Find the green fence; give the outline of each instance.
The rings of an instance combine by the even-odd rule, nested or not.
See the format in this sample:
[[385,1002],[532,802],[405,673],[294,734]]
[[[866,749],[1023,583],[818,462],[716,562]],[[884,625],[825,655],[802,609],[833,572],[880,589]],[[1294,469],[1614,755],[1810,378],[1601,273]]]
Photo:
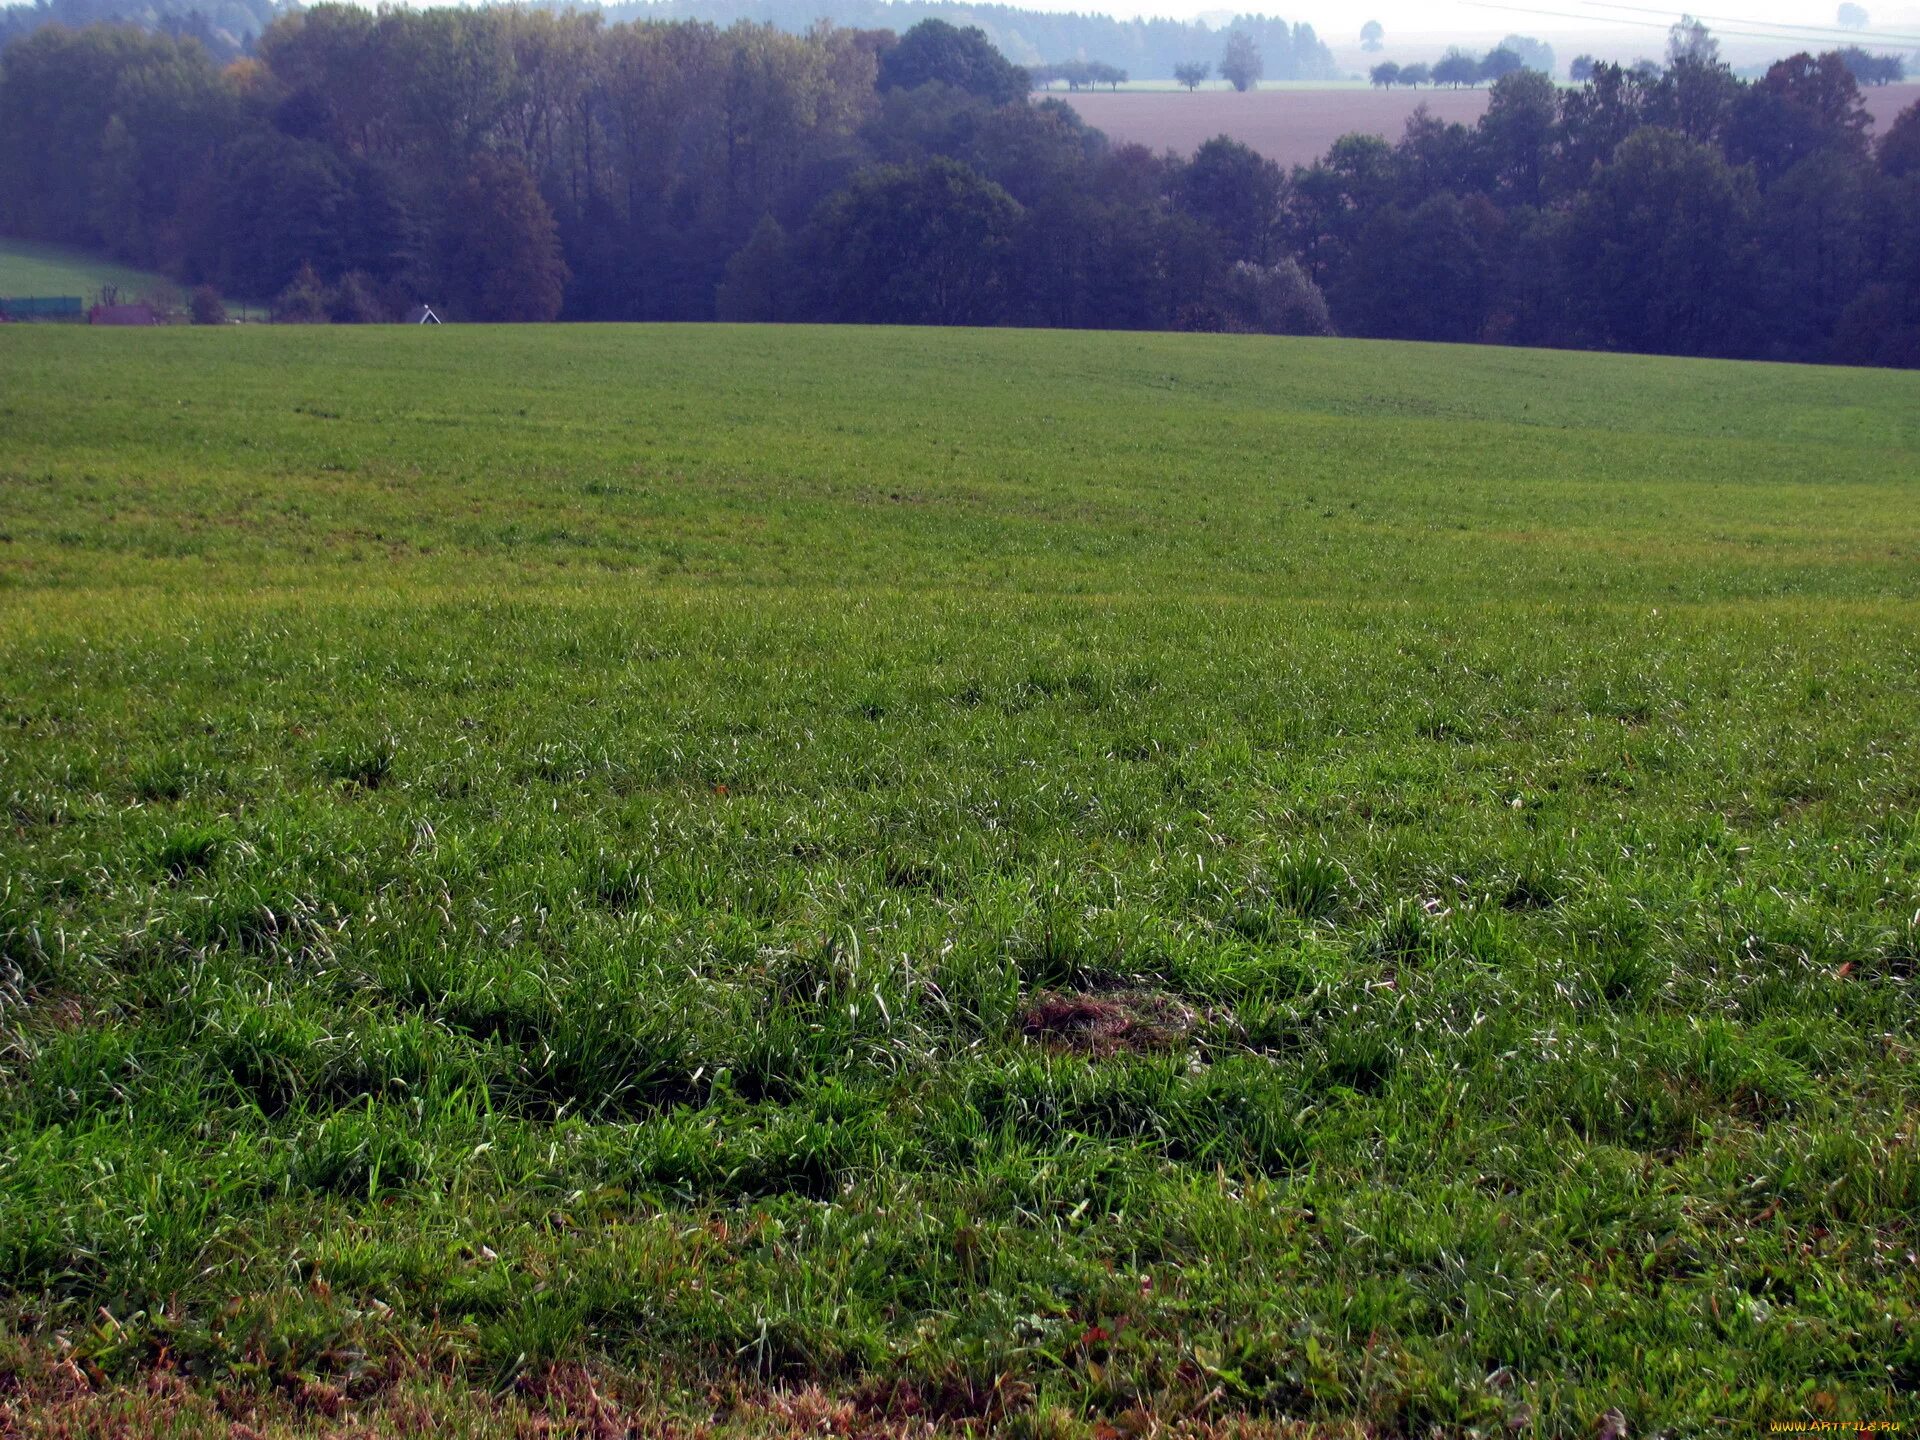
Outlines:
[[61,296],[57,297],[0,297],[0,313],[17,320],[36,319],[80,319],[84,313],[82,297]]

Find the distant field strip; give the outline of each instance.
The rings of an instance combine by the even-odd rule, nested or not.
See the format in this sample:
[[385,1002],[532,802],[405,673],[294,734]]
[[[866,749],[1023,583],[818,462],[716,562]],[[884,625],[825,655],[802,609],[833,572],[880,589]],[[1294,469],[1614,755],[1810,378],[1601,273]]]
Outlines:
[[[1472,127],[1487,110],[1488,90],[1422,87],[1415,89],[1269,87],[1242,94],[1218,89],[1195,93],[1090,91],[1063,96],[1087,122],[1117,141],[1190,154],[1207,140],[1223,133],[1284,166],[1309,165],[1323,157],[1334,141],[1348,133],[1370,134],[1398,142],[1416,108],[1425,107],[1435,118]],[[1883,134],[1897,115],[1920,99],[1920,83],[1867,87],[1861,92],[1877,134]]]
[[452,327],[0,331],[0,1434],[315,1433],[840,1434],[1265,1434],[1289,1416],[1344,1435],[1686,1435],[1804,1416],[1913,1420],[1920,1375],[1920,1115],[1920,374],[1243,337],[806,328]]

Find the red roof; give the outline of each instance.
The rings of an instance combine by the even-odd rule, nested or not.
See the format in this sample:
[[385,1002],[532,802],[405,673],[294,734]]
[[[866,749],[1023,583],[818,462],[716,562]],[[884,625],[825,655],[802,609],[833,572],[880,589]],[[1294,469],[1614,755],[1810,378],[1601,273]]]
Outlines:
[[151,307],[144,304],[96,305],[89,314],[90,323],[96,325],[149,326],[159,324],[158,319]]

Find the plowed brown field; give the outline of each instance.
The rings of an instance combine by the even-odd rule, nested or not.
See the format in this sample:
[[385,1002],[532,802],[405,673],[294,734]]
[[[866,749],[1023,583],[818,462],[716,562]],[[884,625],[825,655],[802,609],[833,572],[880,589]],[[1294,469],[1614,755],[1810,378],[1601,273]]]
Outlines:
[[[1187,153],[1211,137],[1225,133],[1284,165],[1307,164],[1324,154],[1333,141],[1345,133],[1362,132],[1397,139],[1417,105],[1424,104],[1441,119],[1473,124],[1487,108],[1487,90],[1272,89],[1242,94],[1224,90],[1201,93],[1134,91],[1065,96],[1086,120],[1116,140]],[[1904,107],[1920,101],[1920,82],[1869,89],[1864,95],[1879,134]]]

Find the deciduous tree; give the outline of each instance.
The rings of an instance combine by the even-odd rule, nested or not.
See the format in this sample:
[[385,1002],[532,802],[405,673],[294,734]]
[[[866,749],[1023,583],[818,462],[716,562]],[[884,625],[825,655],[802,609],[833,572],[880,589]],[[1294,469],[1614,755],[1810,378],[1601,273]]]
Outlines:
[[1237,92],[1245,92],[1255,87],[1264,73],[1264,65],[1259,47],[1250,35],[1243,30],[1235,29],[1229,33],[1222,59],[1219,65],[1220,74],[1231,83]]

